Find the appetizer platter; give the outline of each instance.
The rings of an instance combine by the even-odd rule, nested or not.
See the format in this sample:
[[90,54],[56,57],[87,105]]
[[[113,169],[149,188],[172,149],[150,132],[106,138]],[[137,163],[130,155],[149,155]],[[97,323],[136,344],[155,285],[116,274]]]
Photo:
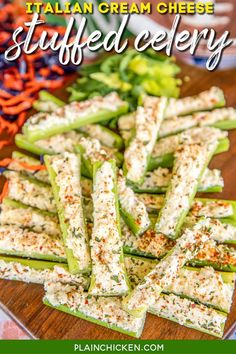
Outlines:
[[[132,337],[147,339],[210,339],[225,338],[235,325],[236,307],[235,299],[236,245],[236,194],[234,176],[236,163],[233,152],[236,142],[236,101],[231,89],[232,72],[207,73],[181,64],[181,95],[178,99],[180,79],[176,77],[180,68],[169,59],[154,58],[152,53],[136,55],[131,49],[119,64],[115,56],[85,68],[78,79],[67,90],[50,93],[42,91],[33,107],[39,112],[32,112],[15,139],[15,145],[1,150],[2,189],[0,215],[0,299],[2,306],[24,326],[33,337],[45,339],[128,339]],[[162,84],[150,80],[153,71],[157,77],[163,72]],[[118,76],[117,65],[121,68]]]

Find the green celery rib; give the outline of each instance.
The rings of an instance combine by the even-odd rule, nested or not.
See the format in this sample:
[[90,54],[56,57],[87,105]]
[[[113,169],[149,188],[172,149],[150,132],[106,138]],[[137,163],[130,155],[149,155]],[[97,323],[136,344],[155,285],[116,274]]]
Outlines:
[[[67,272],[69,273],[69,269],[67,264],[66,263],[62,263],[47,261],[42,260],[26,259],[17,257],[1,256],[0,254],[0,262],[3,261],[6,263],[12,263],[12,262],[20,264],[23,266],[28,267],[37,271],[51,270],[52,272],[54,269],[54,267],[58,267],[63,269]],[[80,279],[84,281],[83,285],[85,290],[87,290],[90,282],[90,278],[84,275],[80,275]],[[15,279],[14,278],[14,273],[12,279],[9,278],[9,280],[17,280]],[[0,279],[1,277],[1,265],[0,267]]]
[[[178,220],[176,220],[175,227],[173,231],[167,235],[165,235],[172,239],[176,239],[180,234],[183,223],[186,216],[188,214],[190,207],[189,208],[189,209],[184,209],[179,213]],[[200,181],[206,168],[211,160],[213,155],[215,153],[211,151],[208,155],[206,159],[205,164],[200,173],[197,180]],[[188,196],[189,202],[189,206],[191,206],[192,201],[193,201],[196,194],[197,193],[198,183],[196,183],[193,191],[191,195]],[[159,229],[159,221],[161,221],[163,208],[159,212],[158,217],[155,227],[155,228],[158,233]],[[165,205],[168,194],[168,190],[169,192],[171,189],[171,183],[168,187],[163,207]]]
[[206,266],[213,267],[215,270],[227,272],[236,272],[236,265],[230,264],[224,264],[216,262],[212,262],[208,260],[202,260],[194,259],[190,261],[189,264],[190,265],[194,267],[202,267]]
[[[109,160],[108,162],[111,164],[114,176],[113,188],[113,192],[115,195],[115,199],[116,219],[116,225],[119,233],[120,239],[121,237],[120,218],[119,207],[118,192],[117,179],[117,175],[116,164],[115,160]],[[119,258],[119,262],[122,267],[122,265],[124,266],[124,270],[125,282],[129,291],[130,290],[130,286],[128,276],[125,269],[123,248],[121,247]],[[104,162],[99,161],[94,164],[93,169],[93,180],[95,181],[97,173],[102,166]],[[92,292],[95,285],[96,280],[95,276],[93,272],[93,268],[92,267],[91,281],[89,290],[90,294]],[[98,295],[101,296],[122,296],[126,294],[127,292],[124,294],[110,294]]]
[[138,332],[132,332],[125,330],[120,327],[110,324],[86,315],[80,311],[76,310],[76,311],[71,310],[69,307],[64,305],[56,306],[51,305],[46,299],[43,299],[43,303],[48,306],[50,307],[66,313],[88,321],[92,323],[100,325],[106,328],[114,330],[126,335],[133,336],[131,337],[139,338],[141,335],[143,327],[145,322],[145,318],[144,317],[143,324],[143,325]]
[[52,269],[56,266],[61,266],[59,267],[63,268],[68,271],[68,265],[65,263],[58,263],[50,261],[39,260],[29,259],[14,257],[7,256],[1,255],[0,258],[0,260],[2,260],[6,262],[16,262],[21,264],[25,266],[28,266],[35,269],[39,270],[48,269]]
[[[77,144],[74,149],[75,153],[77,153],[81,155],[82,169],[83,169],[82,171],[84,176],[89,178],[92,179],[93,177],[93,164],[91,160],[86,158],[85,159],[84,152],[85,152],[83,147],[81,145]],[[121,153],[117,151],[117,152],[114,153],[114,157],[118,166],[120,167],[121,166],[123,161],[123,157],[122,153]],[[105,162],[105,157],[104,160]]]
[[37,155],[42,155],[46,154],[48,155],[52,154],[52,152],[48,150],[37,146],[32,142],[31,142],[27,139],[25,135],[21,134],[16,134],[15,138],[15,142],[16,146],[20,148],[30,152]]
[[55,217],[55,213],[53,213],[49,211],[43,210],[24,204],[19,201],[17,201],[7,197],[5,197],[2,202],[4,204],[9,206],[13,208],[20,208],[27,209],[29,208],[38,212],[43,215],[48,216]]
[[220,218],[220,221],[227,223],[231,223],[236,222],[236,201],[232,200],[226,200],[207,198],[195,198],[195,201],[199,201],[205,203],[213,201],[221,201],[225,203],[229,203],[232,207],[233,211],[233,214],[231,216]]
[[[45,102],[53,102],[54,106],[60,107],[64,106],[66,103],[50,93],[44,90],[43,90],[39,92],[39,100],[34,102],[34,108],[38,110],[39,111],[45,111],[41,108],[45,107],[40,105],[42,104],[40,103],[45,104]],[[100,141],[105,145],[119,149],[119,150],[123,148],[124,144],[123,139],[117,134],[111,130],[103,126],[101,126],[101,130],[107,134],[111,136],[114,142],[113,142],[112,146],[107,145],[104,139],[99,139],[99,137],[97,137],[98,140],[102,140]],[[83,133],[83,129],[81,129],[82,131]],[[49,109],[48,112],[50,111]]]
[[[151,188],[142,188],[136,185],[131,188],[133,189],[135,193],[139,193],[156,194],[164,194],[166,191],[168,187],[167,186]],[[211,186],[204,189],[205,188],[198,188],[198,192],[205,193],[213,193],[222,192],[222,186],[216,185],[215,186]]]
[[[45,162],[49,175],[50,180],[51,182],[53,193],[56,203],[58,211],[58,214],[64,243],[66,246],[67,234],[67,227],[68,222],[66,220],[64,213],[64,209],[62,205],[61,204],[59,197],[59,193],[60,189],[56,182],[56,174],[51,164],[50,160],[48,156],[44,157]],[[78,259],[76,259],[73,253],[73,250],[65,246],[65,250],[67,257],[68,262],[70,271],[73,275],[79,272],[84,272],[86,273],[90,271],[90,268],[86,269],[83,270],[79,269],[78,263]]]
[[47,91],[43,90],[42,89],[39,93],[39,99],[44,102],[52,102],[59,107],[61,107],[65,105],[66,103],[57,97],[53,95]]
[[[216,334],[213,332],[209,330],[205,329],[201,327],[201,328],[198,327],[188,321],[186,321],[183,325],[186,327],[200,331],[204,333],[209,334],[215,336],[219,338],[222,338],[224,331],[224,326],[222,326],[222,330],[221,334]],[[168,317],[162,316],[157,313],[154,308],[150,308],[148,312],[159,317],[161,317],[179,324],[179,321],[177,320],[173,317]],[[216,310],[214,310],[220,313],[226,317],[228,316],[226,314]]]
[[82,126],[87,124],[94,123],[106,120],[115,116],[118,116],[122,114],[127,112],[128,108],[128,103],[124,102],[124,104],[119,108],[115,111],[105,110],[104,109],[85,117],[79,117],[78,115],[78,118],[76,122],[70,124],[66,124],[62,126],[55,126],[52,128],[45,130],[40,129],[32,131],[31,132],[25,124],[23,127],[23,132],[26,136],[29,141],[31,142],[39,140],[44,139],[47,137],[77,129]]
[[34,252],[30,253],[26,252],[12,251],[4,250],[0,249],[0,254],[10,255],[13,256],[17,256],[27,258],[37,259],[41,260],[65,263],[67,262],[66,258],[50,254],[42,254]]
[[[232,207],[233,209],[233,213],[231,216],[219,218],[221,222],[231,222],[236,221],[236,201],[232,200],[226,200],[211,198],[194,198],[194,201],[199,201],[206,204],[207,202],[211,202],[218,201],[225,203],[229,203]],[[150,212],[148,212],[152,215],[156,215],[158,214],[160,209],[156,208],[152,208]],[[159,202],[159,198],[162,196],[158,194],[150,194],[150,195],[153,199],[157,198],[158,203]],[[164,196],[163,197],[164,199]]]
[[[156,157],[151,156],[148,167],[148,170],[151,171],[159,167],[168,168],[173,167],[174,159],[174,154],[171,153]],[[219,154],[228,151],[230,146],[230,142],[228,138],[224,138],[219,140],[219,143],[216,150],[214,154]]]
[[224,121],[220,121],[213,124],[212,127],[213,127],[223,130],[229,130],[236,129],[236,120],[226,120]]

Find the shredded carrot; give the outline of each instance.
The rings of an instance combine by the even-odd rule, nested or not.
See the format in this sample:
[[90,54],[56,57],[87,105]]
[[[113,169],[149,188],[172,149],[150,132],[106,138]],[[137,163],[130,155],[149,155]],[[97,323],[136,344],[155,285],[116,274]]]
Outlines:
[[26,100],[21,102],[21,103],[16,106],[12,106],[10,107],[4,106],[3,108],[3,112],[6,114],[13,115],[17,115],[21,113],[22,111],[30,109],[34,100],[33,98],[26,98]]
[[0,167],[6,167],[14,160],[11,158],[5,158],[2,160],[0,160]]
[[50,74],[50,69],[48,68],[41,68],[39,71],[41,76],[44,76],[42,77],[47,78]]
[[37,171],[46,170],[46,166],[44,165],[38,164],[40,165],[29,165],[28,163],[17,161],[19,160],[15,160],[15,163],[16,161],[19,165],[28,170]]
[[59,66],[55,64],[53,65],[52,65],[51,69],[55,72],[60,75],[63,75],[64,74],[64,70]]
[[8,135],[12,136],[16,134],[18,130],[18,127],[16,123],[14,122],[12,123],[7,121],[0,116],[0,133],[4,132],[5,131]]
[[7,181],[6,181],[3,187],[2,191],[0,195],[0,202],[2,202],[4,198],[8,195],[9,186],[9,182]]
[[9,99],[14,96],[11,95],[11,94],[6,91],[2,89],[0,89],[0,97],[2,98]]
[[23,125],[27,117],[26,116],[26,111],[25,113],[24,111],[20,113],[16,122],[18,127],[21,128]]
[[1,140],[0,143],[0,150],[4,147],[9,145],[12,143],[8,140]]
[[0,167],[5,167],[9,166],[10,163],[14,162],[21,166],[22,167],[28,170],[35,171],[47,170],[45,165],[37,164],[39,165],[31,165],[25,162],[20,161],[16,159],[10,158],[5,158],[2,160],[0,160]]
[[[0,103],[3,106],[12,106],[22,102],[24,100],[29,96],[34,93],[38,92],[38,88],[37,87],[33,87],[25,90],[17,96],[14,96],[10,98],[9,99],[4,101],[3,103]],[[1,99],[0,101],[1,102]]]

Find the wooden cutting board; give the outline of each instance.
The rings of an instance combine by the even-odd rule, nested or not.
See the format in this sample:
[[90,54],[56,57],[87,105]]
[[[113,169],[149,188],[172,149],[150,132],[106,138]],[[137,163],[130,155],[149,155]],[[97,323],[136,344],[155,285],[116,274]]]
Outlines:
[[[0,305],[22,326],[35,338],[46,339],[131,339],[131,337],[116,332],[49,308],[42,304],[42,298],[44,293],[43,286],[12,281],[0,280]],[[218,71],[210,73],[205,70],[197,69],[181,63],[182,71],[181,77],[183,78],[182,93],[183,96],[196,94],[214,85],[221,87],[224,91],[227,99],[227,105],[236,107],[236,70]],[[216,339],[215,337],[184,327],[167,320],[148,314],[143,333],[141,339]],[[231,146],[230,151],[214,157],[210,167],[221,169],[225,182],[225,187],[223,193],[210,195],[210,197],[215,197],[223,199],[236,199],[236,184],[235,180],[236,172],[236,130],[230,133]],[[232,333],[236,324],[236,293],[235,291],[232,309],[227,321],[225,331],[225,337]],[[4,148],[1,152],[0,158],[10,156],[14,146]],[[66,97],[65,91],[61,90],[58,94],[62,99]],[[190,80],[183,80],[187,75]]]

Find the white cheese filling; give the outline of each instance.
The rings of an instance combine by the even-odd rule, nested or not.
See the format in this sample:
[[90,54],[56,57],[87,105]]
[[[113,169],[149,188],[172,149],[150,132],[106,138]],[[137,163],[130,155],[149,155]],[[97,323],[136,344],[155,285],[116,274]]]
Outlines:
[[46,139],[36,141],[34,144],[38,147],[48,151],[48,152],[53,153],[63,153],[67,151],[68,152],[73,152],[74,150],[75,145],[79,144],[82,137],[83,136],[75,131],[71,131],[66,133],[55,135]]
[[[13,160],[8,166],[9,169],[14,171],[26,173],[28,175],[35,178],[39,181],[50,184],[48,175],[47,170],[34,170],[28,169],[27,170],[27,165],[32,166],[36,166],[39,165],[40,167],[40,161],[29,157],[23,156],[17,156],[17,158],[13,158]],[[25,166],[24,163],[28,164]]]
[[[228,223],[222,223],[220,220],[212,218],[210,221],[210,227],[212,232],[213,238],[213,239],[219,243],[235,242],[236,244],[236,226]],[[195,216],[191,214],[192,215],[187,216],[185,220],[185,224],[187,228],[189,225],[193,225],[197,222],[198,218]]]
[[116,207],[117,207],[115,190],[115,172],[113,166],[110,162],[104,162],[98,169],[94,181],[93,203],[94,207],[93,216],[94,222],[90,244],[91,245],[92,269],[92,283],[90,289],[90,293],[93,295],[105,295],[109,294],[113,295],[126,293],[128,289],[126,278],[124,265],[121,259],[123,250],[122,251],[123,244],[120,236],[119,225],[119,216]]
[[100,125],[98,124],[88,124],[90,125],[86,125],[78,129],[84,133],[88,134],[90,138],[95,138],[97,139],[104,145],[111,148],[114,147],[115,140],[112,134]]
[[[166,188],[169,184],[171,180],[172,174],[170,170],[166,168],[164,168],[160,167],[152,171],[146,173],[144,182],[140,185],[139,189],[142,190],[154,190],[157,188]],[[224,181],[221,175],[221,171],[216,169],[210,171],[207,167],[199,183],[198,189],[203,191],[206,190],[211,187],[215,186],[219,186],[223,187],[224,185]]]
[[204,332],[205,331],[209,331],[213,334],[219,336],[223,336],[223,329],[227,318],[224,314],[217,311],[201,304],[197,304],[192,301],[178,297],[173,294],[167,295],[162,294],[155,303],[151,306],[150,312],[157,315],[157,316],[166,318],[176,322],[181,325],[194,328]]
[[214,242],[213,237],[209,240],[209,241],[205,243],[204,247],[198,252],[194,258],[193,262],[194,264],[194,259],[195,260],[206,263],[207,262],[214,263],[214,264],[227,267],[230,266],[234,268],[236,267],[236,252],[235,248],[231,247],[229,247],[226,245],[221,244],[217,245],[215,240]]
[[182,236],[178,239],[176,244],[172,250],[168,253],[166,257],[161,260],[152,271],[145,276],[141,284],[140,283],[124,301],[125,306],[128,311],[136,311],[148,308],[152,306],[164,288],[170,286],[180,269],[190,260],[191,260],[198,251],[209,238],[209,233],[205,231],[208,226],[208,219],[199,221],[192,229],[187,229]]
[[5,261],[0,258],[0,278],[3,279],[23,281],[23,282],[32,283],[44,284],[46,282],[59,282],[67,284],[74,284],[78,286],[87,287],[88,285],[88,279],[79,275],[74,275],[70,274],[68,270],[63,267],[59,265],[55,265],[52,269],[50,268],[42,269],[34,268],[30,266],[24,265],[16,261]]
[[53,238],[45,233],[36,233],[31,231],[25,230],[15,226],[0,226],[0,249],[6,253],[10,252],[14,253],[14,252],[18,253],[19,252],[29,256],[35,253],[42,255],[65,257],[64,247],[60,239],[56,238]]
[[102,161],[102,162],[110,159],[115,158],[115,153],[118,151],[115,149],[111,149],[102,145],[98,139],[86,137],[82,137],[80,141],[80,145],[83,149],[83,156],[87,159],[93,164],[97,161]]
[[190,212],[192,215],[199,216],[205,216],[213,218],[220,218],[229,217],[235,214],[234,213],[233,207],[231,203],[223,200],[207,200],[203,202],[204,201],[198,200],[194,200],[191,206]]
[[143,235],[139,237],[135,236],[129,229],[125,222],[121,220],[121,226],[122,238],[125,250],[127,253],[132,252],[140,254],[150,255],[157,258],[161,258],[174,246],[174,242],[162,234],[157,234],[152,228],[143,233]]
[[21,175],[17,172],[12,171],[8,171],[7,175],[8,183],[9,181],[8,197],[12,199],[16,200],[30,206],[35,207],[39,209],[48,211],[52,212],[56,212],[56,206],[53,195],[51,187],[45,184],[37,184]]
[[192,198],[196,192],[202,172],[210,157],[216,149],[217,141],[207,144],[182,145],[184,146],[176,152],[176,157],[171,180],[166,195],[165,201],[160,213],[156,226],[156,230],[166,235],[175,235],[180,217],[183,212],[187,213],[191,206]]
[[57,216],[47,215],[29,207],[27,208],[20,208],[10,206],[6,204],[2,203],[0,206],[1,210],[0,211],[0,225],[14,225],[23,228],[29,228],[36,232],[42,233],[46,233],[53,236],[60,237],[60,229],[58,220]]
[[197,126],[202,127],[213,125],[218,122],[228,121],[232,121],[236,120],[236,109],[229,107],[231,108],[226,108],[216,109],[212,111],[208,112],[207,111],[203,112],[199,112],[192,115],[184,116],[183,117],[175,116],[170,119],[164,120],[161,126],[160,131],[160,136],[162,137],[180,132]]
[[127,149],[125,150],[124,157],[126,167],[127,171],[127,179],[135,183],[140,183],[147,169],[148,161],[154,147],[158,134],[160,126],[164,116],[164,112],[166,105],[166,98],[160,98],[160,99],[148,97],[145,102],[143,107],[138,107],[136,115],[136,131],[135,135]]
[[38,113],[30,117],[25,125],[29,131],[46,130],[53,128],[57,126],[69,125],[75,123],[79,118],[83,118],[92,114],[96,114],[100,111],[115,111],[121,107],[124,103],[119,97],[117,93],[113,92],[104,97],[97,96],[89,100],[84,101],[80,102],[73,102],[64,106],[59,108],[51,113]]
[[157,141],[154,147],[152,154],[153,158],[161,156],[167,154],[172,154],[178,149],[181,144],[185,144],[204,143],[209,141],[218,140],[228,137],[228,132],[216,128],[208,127],[203,128],[193,128],[183,132],[179,134],[169,136],[161,139]]
[[56,155],[50,158],[52,167],[56,175],[55,182],[59,190],[58,189],[60,203],[64,211],[64,217],[67,228],[66,232],[67,234],[65,243],[67,248],[71,249],[75,258],[76,258],[80,269],[86,269],[90,264],[90,256],[87,232],[84,218],[82,202],[82,194],[80,182],[80,158],[75,154],[67,152],[62,155]]
[[169,286],[164,289],[164,292],[174,293],[178,295],[183,295],[198,301],[207,305],[210,305],[222,310],[229,312],[231,304],[234,288],[231,284],[224,283],[221,274],[210,267],[205,267],[197,271],[192,271],[184,268],[180,270],[179,274]]
[[[176,277],[170,285],[163,289],[164,292],[171,293],[189,298],[195,301],[203,303],[203,304],[213,306],[224,311],[229,312],[232,300],[234,289],[234,283],[230,282],[224,282],[221,273],[216,271],[210,267],[206,267],[202,268],[181,268]],[[156,261],[141,257],[127,256],[125,258],[125,263],[127,271],[132,286],[137,286],[147,274],[153,270],[157,263]]]
[[139,318],[135,318],[122,309],[121,298],[117,297],[97,297],[89,295],[85,292],[82,292],[81,288],[79,289],[74,286],[67,285],[63,285],[59,283],[46,283],[45,288],[46,293],[45,298],[54,306],[66,305],[72,312],[78,311],[82,314],[102,322],[110,326],[114,326],[130,332],[138,334],[137,335],[141,334],[145,317]]
[[147,211],[147,210],[144,204],[140,201],[131,188],[126,185],[126,181],[122,174],[121,170],[119,173],[118,180],[118,193],[119,197],[120,205],[124,212],[129,214],[135,224],[136,224],[140,231],[141,234],[143,232],[149,227],[150,223],[149,217]]
[[165,114],[165,118],[170,118],[174,116],[190,114],[192,112],[211,109],[213,108],[224,100],[224,96],[223,92],[220,88],[216,87],[212,87],[208,90],[204,91],[197,95],[193,96],[185,97],[180,99],[170,98]]

